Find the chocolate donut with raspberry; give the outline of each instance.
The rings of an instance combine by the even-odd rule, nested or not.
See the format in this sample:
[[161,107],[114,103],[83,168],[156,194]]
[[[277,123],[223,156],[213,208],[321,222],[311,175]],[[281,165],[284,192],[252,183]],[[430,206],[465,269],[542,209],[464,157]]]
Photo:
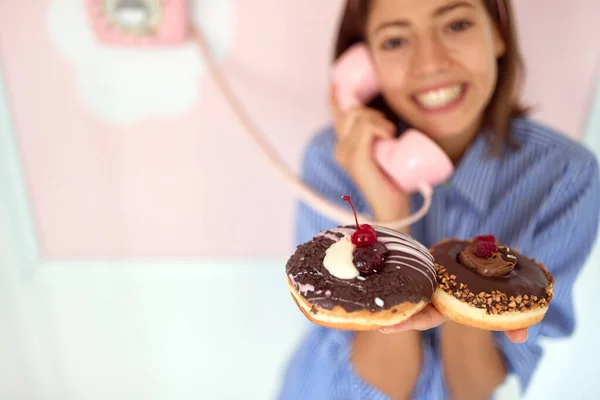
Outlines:
[[[433,258],[427,248],[408,235],[386,228],[364,224],[359,225],[357,220],[356,225],[333,228],[320,233],[310,241],[299,246],[286,264],[287,282],[294,301],[304,315],[314,323],[331,328],[350,330],[372,330],[401,323],[430,303],[436,286],[436,278]],[[354,210],[349,196],[343,196]]]
[[554,279],[544,265],[519,253],[516,249],[512,249],[499,243],[493,235],[482,235],[470,240],[449,239],[434,245],[431,251],[434,258],[438,286],[433,296],[433,303],[437,310],[452,320],[467,325],[487,330],[504,331],[526,328],[537,323],[543,319],[553,296]]

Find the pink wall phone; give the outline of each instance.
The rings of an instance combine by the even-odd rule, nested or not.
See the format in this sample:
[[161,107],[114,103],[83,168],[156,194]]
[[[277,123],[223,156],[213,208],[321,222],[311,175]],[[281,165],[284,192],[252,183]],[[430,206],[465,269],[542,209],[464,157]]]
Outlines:
[[185,42],[190,36],[187,0],[85,0],[92,27],[97,37],[102,43],[135,46],[163,45],[171,45]]

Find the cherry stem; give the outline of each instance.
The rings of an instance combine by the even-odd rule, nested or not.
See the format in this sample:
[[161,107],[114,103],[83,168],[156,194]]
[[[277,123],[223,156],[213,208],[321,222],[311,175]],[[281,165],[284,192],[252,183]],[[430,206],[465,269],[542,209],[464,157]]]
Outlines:
[[345,195],[347,196],[342,196],[342,199],[346,201],[350,204],[351,207],[355,218],[356,224],[356,229],[359,229],[359,226],[356,212],[350,197],[350,196]]

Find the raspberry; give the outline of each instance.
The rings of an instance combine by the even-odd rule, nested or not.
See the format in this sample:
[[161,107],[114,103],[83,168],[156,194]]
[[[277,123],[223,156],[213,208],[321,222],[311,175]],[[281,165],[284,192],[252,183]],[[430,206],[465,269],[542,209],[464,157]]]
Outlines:
[[474,253],[477,257],[484,258],[491,258],[498,250],[495,241],[494,242],[482,240],[476,240],[474,246]]
[[474,239],[477,241],[481,241],[495,243],[496,241],[496,240],[494,235],[480,235],[482,236],[478,236]]
[[383,265],[388,253],[388,249],[381,243],[377,242],[376,244],[365,245],[354,249],[353,256],[353,263],[359,271],[362,276],[367,276],[373,274],[375,271],[380,270]]

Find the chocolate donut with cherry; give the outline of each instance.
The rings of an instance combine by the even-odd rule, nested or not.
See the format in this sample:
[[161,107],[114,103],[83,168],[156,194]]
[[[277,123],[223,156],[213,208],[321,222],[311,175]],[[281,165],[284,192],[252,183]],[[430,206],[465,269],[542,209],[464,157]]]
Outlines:
[[[333,228],[320,233],[310,241],[299,246],[286,264],[287,282],[294,301],[304,315],[314,323],[331,328],[350,330],[372,330],[401,323],[430,303],[436,284],[436,277],[433,258],[427,248],[408,235],[386,228],[364,224],[360,225],[356,219],[356,225]],[[349,197],[344,195],[345,200],[354,208]]]
[[553,296],[554,279],[544,265],[519,253],[516,249],[512,249],[499,243],[493,235],[482,235],[470,240],[447,239],[433,246],[431,252],[434,258],[438,286],[432,298],[433,304],[440,313],[457,322],[482,329],[497,331],[506,331],[526,328],[537,323],[543,319]]

